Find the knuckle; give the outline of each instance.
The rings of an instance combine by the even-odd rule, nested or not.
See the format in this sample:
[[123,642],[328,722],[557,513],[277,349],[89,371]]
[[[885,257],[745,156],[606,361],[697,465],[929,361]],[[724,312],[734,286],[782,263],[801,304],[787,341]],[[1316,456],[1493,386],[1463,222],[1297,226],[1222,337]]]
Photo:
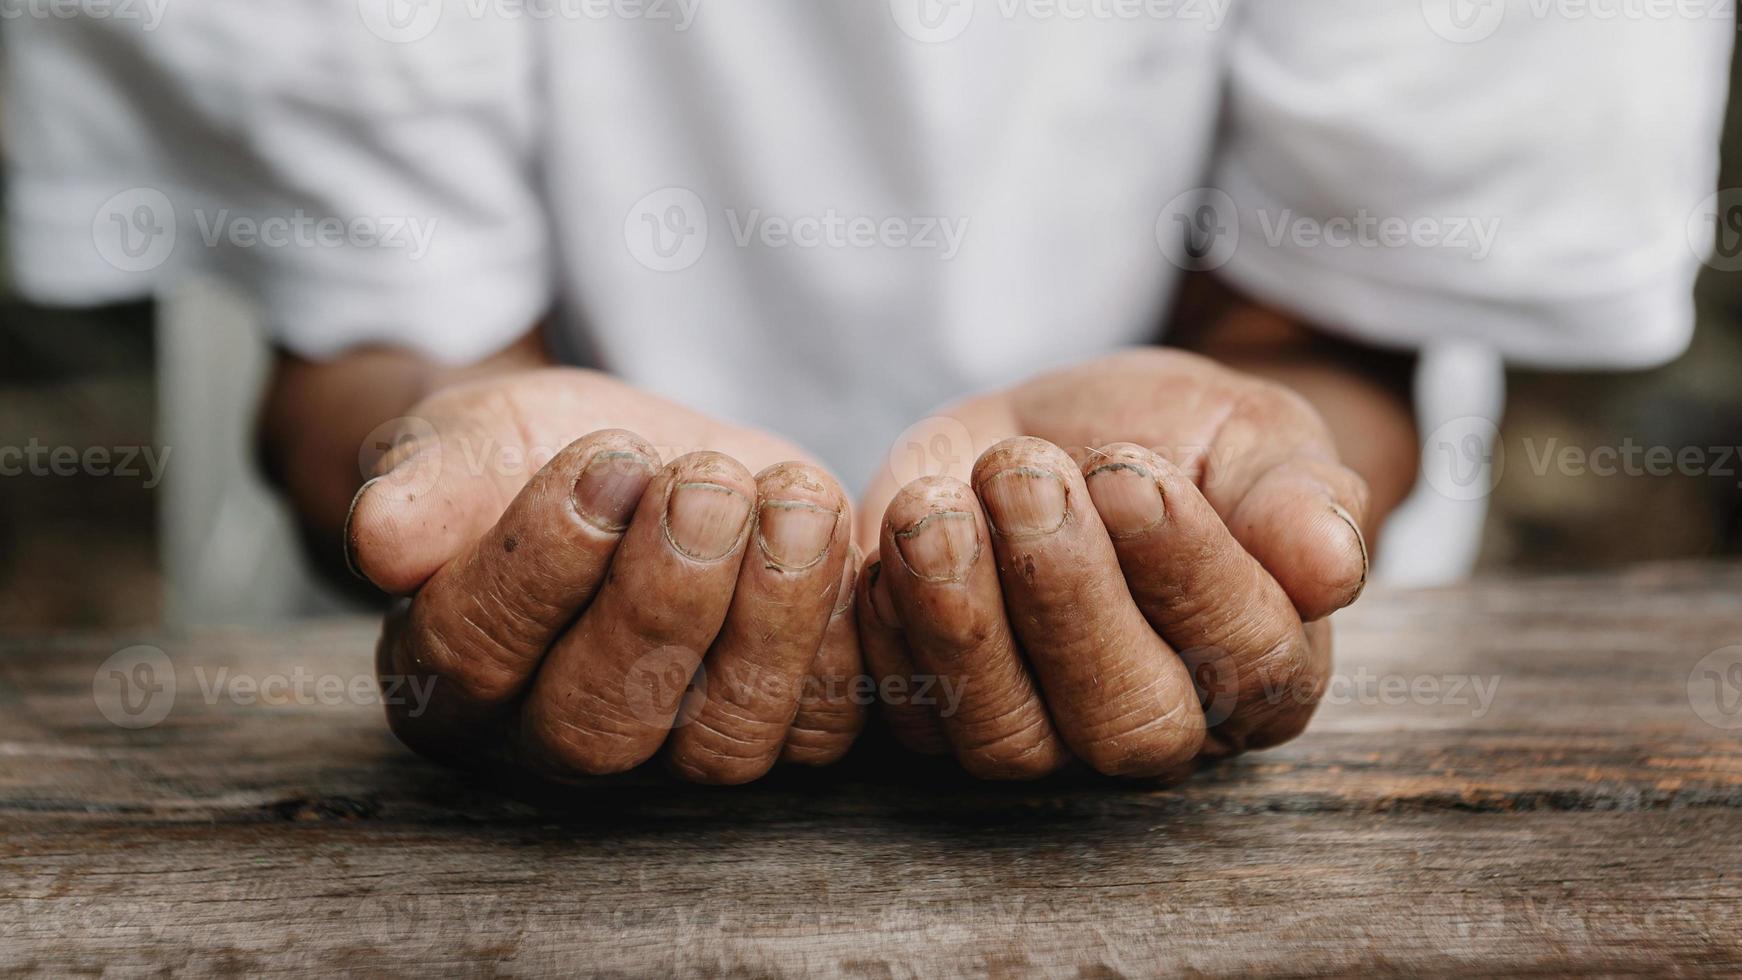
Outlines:
[[1195,701],[1188,696],[1171,697],[1164,707],[1158,707],[1154,695],[1161,692],[1141,692],[1129,699],[1132,709],[1102,723],[1075,749],[1083,762],[1102,775],[1125,777],[1154,776],[1175,770],[1196,756],[1203,742],[1206,728],[1204,714]]
[[810,766],[827,766],[838,762],[848,753],[855,741],[855,732],[847,731],[801,728],[794,728],[789,735],[781,758],[788,763]]
[[626,733],[583,727],[553,717],[546,713],[537,713],[528,723],[524,736],[538,758],[551,770],[566,775],[604,776],[628,771],[644,763],[658,747],[646,747]]
[[1230,716],[1218,730],[1240,750],[1268,748],[1290,740],[1303,732],[1323,697],[1326,685],[1325,671],[1304,643],[1291,639],[1270,648],[1258,658],[1242,667]]
[[980,741],[973,740],[971,734],[958,751],[958,761],[969,774],[977,778],[997,780],[1029,780],[1043,777],[1057,771],[1066,761],[1051,733],[1045,716],[1042,712],[1018,728],[995,733]]
[[1140,729],[1121,738],[1099,740],[1089,743],[1079,754],[1085,764],[1102,775],[1118,777],[1139,777],[1159,775],[1173,770],[1194,758],[1202,742],[1203,728],[1169,721],[1153,729]]
[[750,782],[766,774],[773,764],[779,749],[778,741],[766,746],[756,741],[743,739],[710,726],[706,719],[700,719],[693,737],[687,738],[673,748],[669,766],[679,777],[691,782],[713,785],[737,785]]
[[427,603],[414,604],[413,620],[407,639],[411,669],[434,676],[437,685],[447,686],[463,699],[474,703],[492,705],[506,702],[518,692],[522,679],[521,672],[502,655],[499,647],[468,620],[465,629],[474,632],[471,638],[463,638],[438,614],[418,611],[429,607]]

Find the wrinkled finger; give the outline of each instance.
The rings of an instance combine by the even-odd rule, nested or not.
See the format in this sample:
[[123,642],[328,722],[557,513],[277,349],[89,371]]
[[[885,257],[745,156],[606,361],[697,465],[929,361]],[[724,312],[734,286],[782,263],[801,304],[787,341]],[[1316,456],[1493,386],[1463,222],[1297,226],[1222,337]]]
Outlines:
[[848,751],[865,725],[868,687],[860,650],[854,607],[862,558],[856,544],[850,547],[822,644],[810,667],[801,690],[797,713],[787,734],[781,758],[784,762],[816,766],[828,765],[840,760]]
[[592,598],[604,578],[625,526],[655,471],[657,454],[640,436],[621,430],[606,430],[583,437],[562,450],[527,483],[494,526],[427,582],[410,605],[401,628],[387,632],[383,673],[429,680],[427,705],[394,705],[389,714],[401,736],[435,752],[478,737],[477,726],[522,693],[552,642]]
[[908,484],[890,501],[882,529],[881,554],[886,556],[878,585],[887,589],[916,669],[915,688],[901,695],[917,704],[933,704],[957,758],[970,773],[987,778],[1033,778],[1056,771],[1069,757],[1039,696],[1008,623],[993,557],[985,543],[990,531],[974,493],[958,480],[930,476]]
[[344,532],[345,557],[352,570],[389,594],[409,595],[492,526],[528,480],[525,470],[488,464],[492,447],[519,444],[504,420],[488,412],[471,413],[456,404],[449,413],[436,404],[428,417],[406,417],[382,425],[363,454],[374,457],[372,478],[363,484],[353,499]]
[[769,468],[757,476],[757,516],[752,548],[742,563],[733,599],[722,629],[705,658],[701,684],[687,696],[683,725],[672,734],[669,757],[673,769],[688,780],[735,785],[763,776],[777,761],[797,712],[802,685],[823,644],[849,547],[850,522],[844,493],[829,474],[815,465],[788,461]]
[[1278,386],[1265,385],[1246,393],[1219,428],[1207,453],[1202,481],[1203,494],[1241,545],[1271,573],[1306,621],[1318,619],[1354,601],[1365,586],[1369,557],[1362,530],[1367,504],[1367,488],[1360,476],[1338,463],[1330,434],[1304,399]]
[[1099,772],[1116,775],[1155,775],[1172,771],[1196,755],[1204,735],[1204,719],[1188,670],[1142,617],[1128,590],[1115,551],[1074,461],[1060,449],[1041,439],[1021,437],[998,443],[977,461],[973,485],[989,516],[1004,598],[1019,641],[1042,685],[1052,717],[1070,750]]
[[1293,604],[1265,567],[1235,540],[1213,508],[1183,472],[1151,450],[1130,444],[1116,444],[1086,454],[1082,466],[1085,483],[1109,535],[1130,592],[1145,617],[1191,668],[1221,751],[1261,748],[1289,740],[1304,728],[1324,690],[1330,668],[1328,644],[1310,645]]
[[588,610],[554,645],[536,677],[522,713],[520,735],[530,761],[566,773],[597,775],[627,770],[649,759],[667,739],[683,692],[721,628],[729,608],[753,518],[756,482],[739,462],[717,453],[698,451],[673,460],[651,480],[620,543],[607,578]]
[[879,556],[874,553],[860,578],[855,597],[855,616],[867,673],[878,697],[881,717],[897,741],[910,751],[926,755],[943,755],[951,750],[936,713],[930,705],[915,703],[905,695],[918,684],[917,672],[908,649]]

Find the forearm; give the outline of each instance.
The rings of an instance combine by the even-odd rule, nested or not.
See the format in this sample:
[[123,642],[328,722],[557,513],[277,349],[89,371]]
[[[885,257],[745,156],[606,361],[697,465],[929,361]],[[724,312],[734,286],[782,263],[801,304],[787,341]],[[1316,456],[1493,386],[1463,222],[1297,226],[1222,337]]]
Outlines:
[[1414,355],[1380,351],[1335,339],[1284,313],[1260,305],[1207,277],[1197,277],[1187,288],[1168,338],[1176,345],[1209,356],[1233,368],[1283,384],[1310,401],[1330,428],[1342,461],[1366,480],[1371,494],[1365,531],[1371,541],[1385,517],[1411,492],[1418,466],[1419,445],[1411,397]]
[[340,538],[352,498],[363,481],[364,442],[380,424],[403,415],[432,391],[459,380],[550,364],[537,329],[502,352],[470,365],[446,366],[414,351],[396,348],[364,348],[321,363],[280,352],[263,406],[258,431],[262,458],[271,476],[290,499],[318,561],[332,571],[343,566]]

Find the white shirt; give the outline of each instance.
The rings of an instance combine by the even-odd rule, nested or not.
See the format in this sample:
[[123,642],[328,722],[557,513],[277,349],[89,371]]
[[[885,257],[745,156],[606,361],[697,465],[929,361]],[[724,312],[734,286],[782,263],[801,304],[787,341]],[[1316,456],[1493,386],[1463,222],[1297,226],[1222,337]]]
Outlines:
[[1330,330],[1385,346],[1473,343],[1529,363],[1572,366],[1645,366],[1680,352],[1692,326],[1691,284],[1712,233],[1716,155],[1733,26],[1722,0],[293,0],[258,5],[212,0],[83,0],[82,16],[43,0],[13,0],[6,29],[11,250],[18,287],[39,301],[86,302],[145,294],[187,268],[208,267],[250,288],[282,344],[316,358],[365,342],[401,342],[456,361],[498,349],[553,309],[579,355],[633,382],[711,413],[777,431],[820,453],[851,485],[863,482],[894,434],[951,398],[1115,347],[1155,340],[1182,267],[1213,267],[1238,287]]

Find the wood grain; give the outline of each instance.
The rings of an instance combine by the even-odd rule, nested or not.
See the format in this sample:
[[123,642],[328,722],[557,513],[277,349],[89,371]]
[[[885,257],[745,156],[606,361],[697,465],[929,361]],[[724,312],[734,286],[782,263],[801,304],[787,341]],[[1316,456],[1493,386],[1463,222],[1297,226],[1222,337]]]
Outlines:
[[[1742,642],[1742,567],[1677,564],[1592,576],[1491,582],[1453,590],[1373,594],[1338,619],[1338,680],[1310,733],[1286,747],[1219,765],[1173,788],[1071,777],[1024,787],[974,785],[951,770],[868,751],[830,772],[786,771],[747,789],[690,789],[648,774],[582,788],[531,790],[448,773],[405,754],[386,732],[376,705],[292,697],[248,705],[207,691],[237,677],[368,677],[373,627],[354,622],[266,634],[8,636],[0,640],[0,972],[21,974],[266,973],[948,976],[1399,973],[1736,973],[1742,956],[1742,705],[1714,702],[1704,657]],[[175,664],[175,705],[161,724],[131,731],[106,721],[92,695],[96,670],[113,652],[142,642],[160,647]]]

